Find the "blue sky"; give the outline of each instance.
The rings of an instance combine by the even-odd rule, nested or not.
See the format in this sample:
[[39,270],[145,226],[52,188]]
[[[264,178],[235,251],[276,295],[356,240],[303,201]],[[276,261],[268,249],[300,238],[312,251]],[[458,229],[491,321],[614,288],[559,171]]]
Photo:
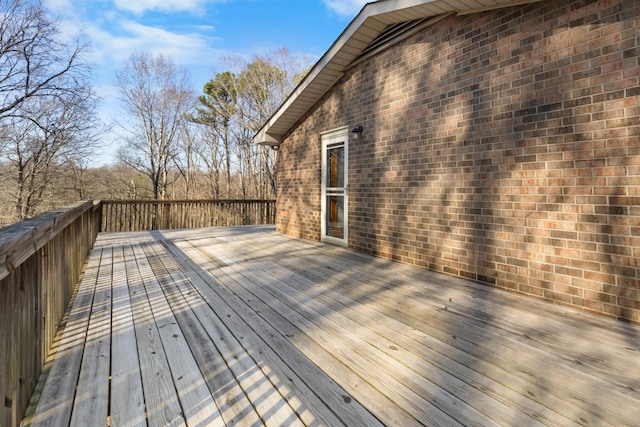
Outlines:
[[[321,57],[368,0],[84,0],[44,0],[44,5],[55,16],[59,16],[62,35],[70,38],[81,32],[91,41],[91,51],[88,59],[94,67],[94,86],[104,102],[100,110],[102,119],[108,121],[117,113],[118,103],[113,83],[115,74],[134,51],[142,51],[170,56],[175,63],[189,69],[194,89],[200,94],[204,83],[229,67],[222,62],[223,56],[239,56],[250,60],[253,56],[286,47],[290,52],[310,55],[314,61]],[[106,150],[95,160],[101,164],[114,162],[113,155],[117,141],[105,141]]]

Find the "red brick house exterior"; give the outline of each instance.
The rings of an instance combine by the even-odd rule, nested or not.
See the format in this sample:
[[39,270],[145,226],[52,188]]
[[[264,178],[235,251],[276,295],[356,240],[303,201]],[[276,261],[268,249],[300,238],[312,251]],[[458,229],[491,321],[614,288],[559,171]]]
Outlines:
[[[547,0],[482,11],[464,10],[465,14],[418,10],[419,4],[439,7],[456,1],[385,1],[367,5],[287,102],[256,137],[256,142],[278,146],[277,231],[309,239],[322,240],[321,194],[322,134],[329,130],[361,124],[364,130],[357,140],[348,140],[347,246],[352,249],[633,322],[640,322],[640,0]],[[334,79],[305,104],[301,101],[325,71],[338,64],[340,68]],[[388,25],[422,17],[431,20],[418,30],[395,36]],[[366,53],[366,48],[387,31],[388,38]],[[511,2],[496,0],[498,7]]]

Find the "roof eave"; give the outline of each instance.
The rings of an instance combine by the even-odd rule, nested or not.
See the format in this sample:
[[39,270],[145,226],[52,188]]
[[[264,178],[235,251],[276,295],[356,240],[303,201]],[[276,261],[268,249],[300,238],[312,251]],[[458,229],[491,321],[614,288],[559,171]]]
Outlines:
[[267,128],[263,127],[253,138],[253,142],[259,145],[264,145],[273,147],[278,146],[282,143],[282,139],[272,136],[266,132]]
[[307,75],[280,107],[263,126],[253,138],[253,143],[273,146],[281,143],[284,136],[307,111],[339,80],[350,65],[376,37],[382,33],[388,25],[418,18],[426,18],[453,13],[464,14],[536,2],[542,0],[489,0],[482,3],[472,0],[384,0],[366,4],[360,12],[350,23],[329,49],[313,67]]
[[[318,78],[324,78],[324,83],[320,86],[323,87],[320,92],[315,94],[316,100],[321,98],[328,89],[344,75],[342,71],[338,72],[334,71],[333,75],[329,75],[327,67],[338,53],[344,48],[348,41],[353,40],[357,42],[353,37],[357,31],[369,17],[365,12],[373,4],[369,2],[351,22],[329,49],[312,68],[301,82],[269,120],[263,126],[253,139],[254,143],[262,145],[274,145],[268,140],[280,141],[276,144],[280,144],[282,137],[289,129],[282,132],[277,132],[277,137],[268,131],[277,123],[280,118]],[[363,50],[366,45],[355,50],[355,52],[347,55],[355,57]],[[383,30],[387,24],[380,24]]]

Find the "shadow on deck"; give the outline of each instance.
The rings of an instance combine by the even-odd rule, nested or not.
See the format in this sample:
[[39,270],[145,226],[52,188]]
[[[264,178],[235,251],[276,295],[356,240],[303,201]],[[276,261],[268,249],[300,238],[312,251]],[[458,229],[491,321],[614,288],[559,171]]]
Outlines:
[[587,425],[610,426],[637,425],[640,415],[640,328],[403,265],[327,245],[292,238],[276,233],[270,225],[226,228],[99,234],[46,379],[24,423],[28,425],[249,425],[369,426],[448,425]]

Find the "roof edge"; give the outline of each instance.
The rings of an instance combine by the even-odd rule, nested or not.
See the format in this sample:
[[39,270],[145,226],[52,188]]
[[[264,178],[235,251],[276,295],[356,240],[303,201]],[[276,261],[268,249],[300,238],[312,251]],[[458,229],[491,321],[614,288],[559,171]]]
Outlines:
[[[485,0],[481,8],[477,7],[478,2],[470,2],[454,0],[381,0],[367,3],[348,25],[289,96],[264,124],[252,139],[255,144],[274,146],[281,144],[284,136],[307,111],[343,76],[345,72],[372,41],[384,31],[390,22],[398,23],[406,20],[406,15],[413,14],[422,18],[444,16],[449,16],[453,13],[467,14],[537,2],[543,0]],[[435,18],[432,23],[439,22]]]
[[264,145],[274,147],[279,146],[282,142],[281,138],[277,138],[270,135],[266,132],[267,128],[266,126],[262,126],[264,127],[255,135],[253,139],[254,143],[260,145]]

